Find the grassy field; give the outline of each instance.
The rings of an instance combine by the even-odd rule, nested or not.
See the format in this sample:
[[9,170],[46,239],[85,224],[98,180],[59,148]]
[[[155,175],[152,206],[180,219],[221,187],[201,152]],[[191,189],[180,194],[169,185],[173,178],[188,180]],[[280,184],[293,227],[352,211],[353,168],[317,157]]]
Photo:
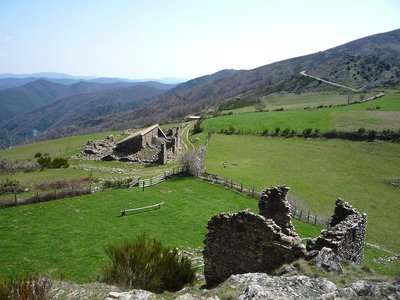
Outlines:
[[103,139],[108,135],[114,135],[117,139],[121,139],[124,137],[121,131],[113,131],[111,132],[106,132],[79,136],[75,136],[59,139],[41,142],[19,146],[0,151],[0,157],[10,160],[23,160],[31,158],[38,152],[47,153],[61,156],[65,157],[76,154],[80,152],[82,148],[81,148],[88,140],[92,140]]
[[[202,247],[206,232],[206,224],[213,215],[226,211],[238,211],[248,207],[257,212],[257,201],[219,186],[213,185],[189,178],[180,178],[147,189],[143,192],[138,189],[111,190],[95,194],[39,204],[4,209],[0,211],[0,267],[2,275],[10,275],[29,270],[55,270],[55,276],[65,276],[65,279],[81,282],[95,280],[106,260],[103,249],[109,242],[116,242],[124,238],[133,238],[143,232],[160,240],[170,246],[185,248]],[[162,209],[135,214],[119,218],[119,211],[125,208],[135,208],[154,204],[160,202],[166,202]],[[298,229],[303,236],[318,235],[319,228],[301,222]]]
[[400,144],[381,142],[354,142],[339,140],[316,140],[273,138],[266,138],[254,136],[230,136],[217,134],[212,136],[210,145],[206,155],[206,165],[207,171],[236,181],[259,190],[268,187],[282,184],[286,184],[291,187],[291,194],[315,213],[329,216],[333,213],[334,203],[337,197],[342,197],[360,210],[368,213],[368,225],[367,236],[369,241],[383,246],[400,253],[400,237],[392,233],[400,226],[398,215],[400,208],[400,190],[390,185],[390,181],[400,177]]
[[319,129],[322,132],[334,129],[348,131],[355,130],[359,128],[374,129],[391,129],[398,130],[400,127],[400,93],[391,93],[379,99],[357,104],[347,106],[324,108],[309,111],[301,110],[277,111],[236,114],[207,119],[202,123],[206,131],[217,130],[229,130],[240,131],[246,133],[262,133],[265,129],[272,133],[276,127],[293,129],[300,132],[307,128]]

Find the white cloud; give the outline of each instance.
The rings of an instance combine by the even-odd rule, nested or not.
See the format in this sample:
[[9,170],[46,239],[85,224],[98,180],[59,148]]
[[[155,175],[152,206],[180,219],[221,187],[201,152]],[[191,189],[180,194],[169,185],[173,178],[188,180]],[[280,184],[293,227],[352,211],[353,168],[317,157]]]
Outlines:
[[6,35],[1,38],[1,42],[6,43],[10,43],[14,38],[14,37],[10,35]]

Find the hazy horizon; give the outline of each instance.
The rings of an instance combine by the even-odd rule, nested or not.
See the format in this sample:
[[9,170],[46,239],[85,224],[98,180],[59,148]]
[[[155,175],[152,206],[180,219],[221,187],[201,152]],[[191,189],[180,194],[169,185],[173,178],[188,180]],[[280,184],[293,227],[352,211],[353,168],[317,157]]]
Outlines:
[[325,50],[359,38],[400,28],[400,2],[395,0],[371,1],[310,1],[304,2],[284,0],[278,3],[260,0],[238,1],[200,1],[157,0],[149,2],[127,1],[66,1],[0,0],[0,73],[11,73],[20,74],[46,72],[64,73],[72,76],[113,77],[132,79],[159,79],[166,78],[189,79],[227,69],[251,69],[281,60]]

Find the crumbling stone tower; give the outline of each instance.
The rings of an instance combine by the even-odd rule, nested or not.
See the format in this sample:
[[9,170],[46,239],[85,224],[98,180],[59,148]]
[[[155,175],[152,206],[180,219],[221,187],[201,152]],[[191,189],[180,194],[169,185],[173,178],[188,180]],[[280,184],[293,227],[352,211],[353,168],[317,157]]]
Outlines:
[[291,217],[290,205],[286,198],[288,192],[290,188],[286,186],[280,186],[267,189],[261,194],[260,200],[258,204],[259,208],[259,214],[263,216],[267,219],[273,219],[276,224],[282,229],[282,232],[289,236],[299,237],[298,236],[294,229],[293,225],[291,221]]
[[327,230],[323,230],[315,242],[314,249],[320,250],[324,247],[331,248],[337,255],[346,260],[359,265],[363,262],[365,238],[367,219],[367,214],[359,212],[353,207],[346,202],[339,198],[336,201],[336,207],[330,223],[330,228]]

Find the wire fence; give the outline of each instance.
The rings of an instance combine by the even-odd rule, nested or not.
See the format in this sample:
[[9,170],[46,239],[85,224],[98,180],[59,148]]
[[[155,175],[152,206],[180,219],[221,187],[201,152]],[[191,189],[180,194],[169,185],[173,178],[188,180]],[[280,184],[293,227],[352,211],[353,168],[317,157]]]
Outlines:
[[[214,184],[218,184],[223,186],[237,191],[245,195],[256,199],[260,199],[262,192],[256,190],[254,187],[250,188],[243,185],[243,183],[237,183],[230,179],[226,178],[222,178],[217,175],[208,173],[202,173],[198,172],[196,177],[204,181]],[[288,200],[291,206],[291,213],[293,218],[310,223],[317,226],[321,226],[329,228],[330,221],[328,218],[314,214],[309,210],[301,207],[298,203],[294,198],[289,196]]]
[[174,176],[176,176],[187,172],[187,169],[184,167],[176,167],[178,168],[174,168],[171,170],[165,170],[163,174],[162,174],[145,179],[141,180],[138,180],[136,186],[139,186],[143,190],[147,187],[149,187],[160,183],[172,178]]
[[22,205],[34,204],[44,202],[67,198],[77,196],[89,194],[92,193],[90,184],[86,186],[77,186],[79,187],[73,186],[69,187],[60,189],[54,189],[50,191],[43,192],[35,191],[33,195],[29,197],[25,198],[18,198],[18,194],[19,193],[15,192],[9,195],[13,198],[4,199],[0,200],[0,208],[12,207]]

